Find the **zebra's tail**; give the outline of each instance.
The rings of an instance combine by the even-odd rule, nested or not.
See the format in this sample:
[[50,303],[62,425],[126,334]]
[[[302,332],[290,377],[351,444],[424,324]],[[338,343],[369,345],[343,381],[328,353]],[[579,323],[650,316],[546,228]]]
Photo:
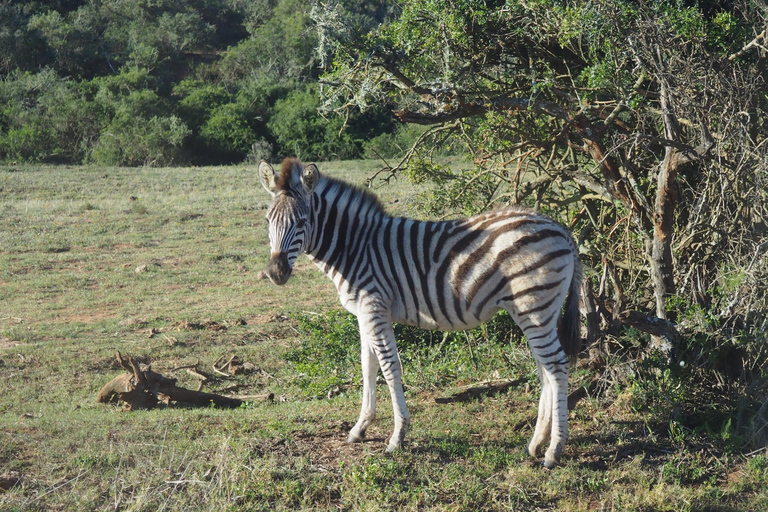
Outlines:
[[580,314],[579,306],[582,281],[582,268],[578,256],[574,253],[574,270],[570,287],[565,303],[562,315],[558,325],[558,336],[563,350],[573,364],[577,356],[581,349]]

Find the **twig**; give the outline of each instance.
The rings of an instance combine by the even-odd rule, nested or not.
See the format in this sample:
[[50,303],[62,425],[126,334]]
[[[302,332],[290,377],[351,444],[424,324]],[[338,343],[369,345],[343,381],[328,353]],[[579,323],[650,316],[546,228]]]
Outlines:
[[203,387],[204,384],[209,380],[208,376],[204,375],[200,373],[195,369],[190,368],[186,368],[187,373],[199,379],[200,380],[199,385],[196,391],[201,391]]
[[662,336],[675,345],[679,339],[679,334],[674,324],[668,320],[647,315],[639,311],[630,310],[626,310],[618,313],[618,319],[623,323],[638,330],[657,336]]
[[261,369],[257,369],[260,373],[268,378],[275,380],[278,384],[283,384],[283,382],[279,379],[265,370]]
[[755,46],[767,51],[767,49],[759,43],[760,40],[768,38],[768,29],[765,29],[762,33],[758,34],[755,38],[743,47],[742,49],[728,57],[728,61],[732,61],[738,58],[745,53],[750,49]]
[[475,370],[478,370],[478,365],[473,349],[471,340],[467,332],[468,331],[464,331],[465,337],[469,348],[471,359],[475,368]]
[[40,495],[35,497],[33,501],[40,501],[44,497],[52,493],[56,492],[63,487],[73,482],[77,482],[83,475],[88,473],[92,470],[88,469],[83,470],[82,467],[75,477],[74,477],[54,486],[46,492]]
[[396,176],[397,173],[403,170],[408,166],[416,151],[424,140],[428,137],[443,131],[450,131],[458,127],[458,122],[453,124],[440,126],[434,126],[422,133],[412,145],[411,147],[396,165],[393,167],[387,164],[386,166],[380,169],[366,179],[367,184],[367,188],[372,188],[374,180],[382,173],[386,172],[389,174],[384,178],[378,178],[382,181],[388,183],[391,178]]
[[226,377],[230,377],[231,376],[227,373],[221,371],[214,365],[213,364],[212,369],[218,374]]
[[219,390],[219,392],[224,393],[234,391],[241,388],[246,386],[246,384],[235,384]]
[[199,364],[199,358],[196,363],[188,365],[179,366],[172,369],[171,371],[174,372],[184,369],[196,369]]
[[[739,287],[736,291],[733,298],[729,303],[726,308],[721,314],[721,317],[728,317],[732,316],[736,307],[739,303],[741,299],[741,293],[743,288]],[[768,241],[764,241],[758,245],[750,262],[744,274],[749,274],[760,253],[768,247]]]
[[[215,372],[219,374],[228,377],[232,376],[230,375],[232,374],[223,372],[220,368],[217,368],[217,364],[223,357],[223,356],[216,360],[217,361],[213,363],[212,367]],[[222,366],[221,365],[222,370],[224,368],[229,368],[232,362],[236,357],[234,354],[233,356],[231,356],[228,362]]]
[[229,398],[231,398],[243,401],[274,401],[274,393],[265,393],[267,394],[247,395],[234,395]]

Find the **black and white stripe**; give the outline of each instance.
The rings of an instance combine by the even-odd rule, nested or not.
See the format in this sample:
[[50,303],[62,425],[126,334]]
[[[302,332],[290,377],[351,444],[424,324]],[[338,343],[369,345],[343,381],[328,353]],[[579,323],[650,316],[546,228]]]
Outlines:
[[567,394],[569,361],[579,350],[578,292],[581,281],[581,268],[572,238],[562,226],[527,209],[510,207],[464,219],[441,222],[426,222],[389,216],[372,194],[321,174],[313,163],[307,166],[288,158],[278,174],[263,161],[258,170],[263,185],[273,197],[267,214],[272,254],[265,272],[275,284],[285,284],[297,257],[303,252],[335,283],[343,306],[357,316],[360,326],[363,373],[363,402],[360,418],[349,434],[349,443],[361,440],[375,415],[375,382],[380,367],[389,387],[395,413],[395,428],[387,450],[399,449],[410,422],[401,384],[402,371],[392,325],[393,321],[429,329],[454,330],[475,327],[502,309],[507,310],[525,333],[537,364],[542,388],[537,425],[527,451],[534,456],[547,437],[551,438],[543,463],[550,468],[558,461],[567,438]]

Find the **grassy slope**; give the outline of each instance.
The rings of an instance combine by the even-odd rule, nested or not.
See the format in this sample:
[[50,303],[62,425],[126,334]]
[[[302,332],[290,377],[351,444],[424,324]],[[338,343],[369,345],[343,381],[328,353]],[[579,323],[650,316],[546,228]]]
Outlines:
[[[393,416],[385,387],[379,387],[380,413],[367,442],[349,447],[343,442],[359,408],[359,386],[347,385],[333,398],[313,399],[302,384],[314,377],[300,374],[283,355],[306,337],[295,318],[338,308],[335,292],[325,277],[303,259],[288,286],[279,289],[256,277],[268,256],[263,210],[268,200],[251,168],[100,169],[85,167],[0,168],[0,454],[0,477],[22,477],[17,486],[0,496],[2,510],[249,510],[289,508],[363,510],[393,509],[540,510],[760,510],[768,500],[768,462],[765,457],[743,458],[662,428],[620,395],[610,401],[584,400],[572,414],[572,438],[562,467],[547,473],[522,453],[536,413],[537,386],[524,386],[498,397],[466,404],[436,405],[433,399],[450,391],[444,387],[501,374],[536,381],[526,351],[511,346],[504,362],[487,362],[479,345],[473,366],[460,351],[448,354],[439,369],[431,361],[408,360],[405,372],[412,375],[408,398],[414,422],[404,452],[389,456],[383,452]],[[255,404],[234,411],[179,409],[126,413],[94,403],[99,387],[121,372],[112,359],[115,350],[130,354],[164,374],[178,376],[181,385],[195,387],[198,381],[176,367],[197,362],[207,371],[218,357],[235,355],[257,367],[253,372],[213,382],[210,391],[237,385],[240,395],[273,391],[279,398],[273,405]],[[376,164],[334,163],[320,169],[360,183]],[[409,185],[397,183],[380,191],[386,205],[408,211]],[[218,331],[190,329],[188,324],[209,319],[230,328]]]

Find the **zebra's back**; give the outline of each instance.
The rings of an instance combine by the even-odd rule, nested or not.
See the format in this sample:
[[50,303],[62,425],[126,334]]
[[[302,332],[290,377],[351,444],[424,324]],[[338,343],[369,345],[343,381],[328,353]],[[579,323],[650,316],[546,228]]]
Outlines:
[[422,222],[409,219],[390,219],[368,251],[378,278],[377,289],[385,290],[391,299],[391,314],[394,321],[431,329],[455,330],[477,326],[502,308],[509,309],[519,324],[524,316],[535,322],[538,313],[549,315],[554,304],[560,307],[569,289],[577,260],[575,247],[569,234],[556,222],[525,209],[511,207],[465,219],[442,222]]

